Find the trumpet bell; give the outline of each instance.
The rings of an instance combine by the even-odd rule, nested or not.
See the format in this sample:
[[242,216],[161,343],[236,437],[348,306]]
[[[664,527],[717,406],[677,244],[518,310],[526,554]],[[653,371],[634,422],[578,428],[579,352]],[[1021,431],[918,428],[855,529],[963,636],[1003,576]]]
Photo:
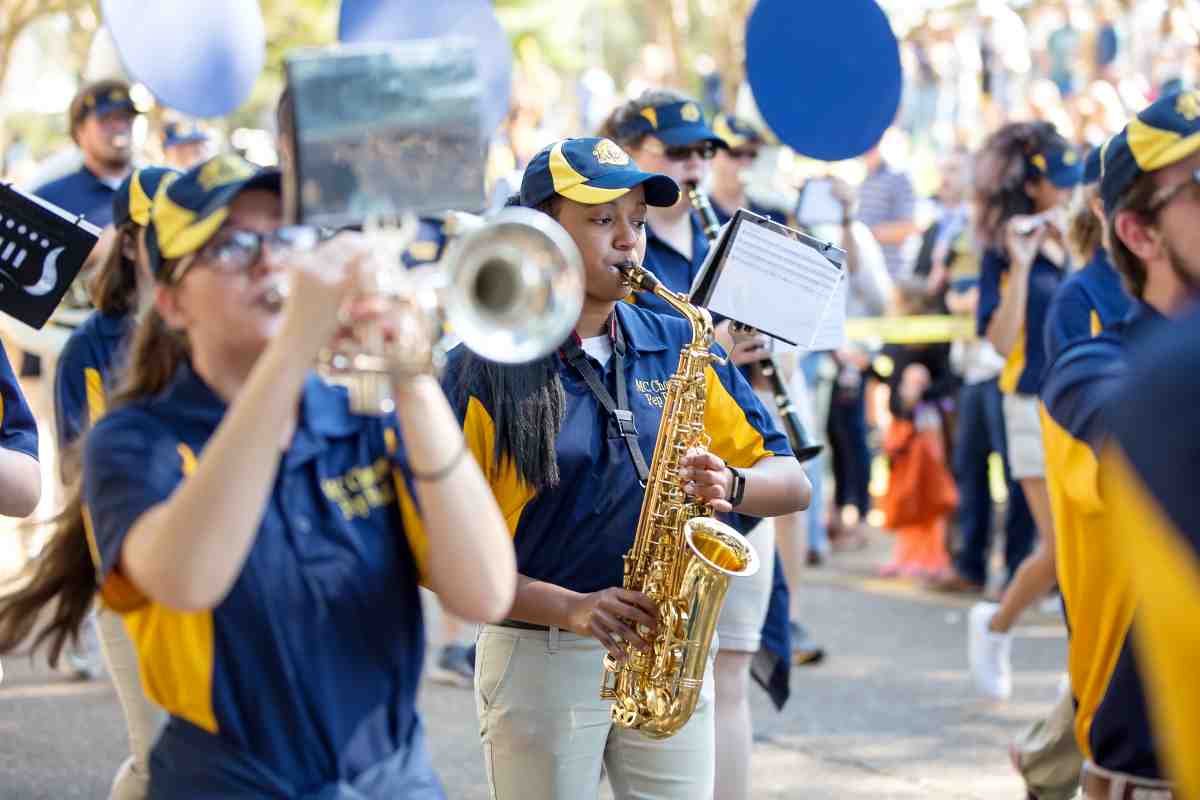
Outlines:
[[584,272],[582,258],[570,234],[548,215],[530,208],[508,207],[453,239],[443,267],[446,293],[443,306],[451,332],[470,349],[487,360],[503,363],[524,363],[547,355],[564,342],[578,320],[584,296]]

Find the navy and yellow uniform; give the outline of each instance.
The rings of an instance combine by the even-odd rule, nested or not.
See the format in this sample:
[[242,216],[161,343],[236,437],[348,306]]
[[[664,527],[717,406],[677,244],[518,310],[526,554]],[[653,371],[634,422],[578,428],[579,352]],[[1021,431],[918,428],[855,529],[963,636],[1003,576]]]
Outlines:
[[1050,364],[1061,351],[1074,342],[1091,337],[1125,319],[1130,311],[1131,299],[1122,286],[1120,277],[1103,248],[1099,248],[1086,266],[1067,277],[1055,294],[1048,310],[1045,331],[1046,362]]
[[[1051,301],[1063,280],[1063,271],[1039,252],[1030,268],[1027,299],[1023,325],[999,378],[999,386],[1002,392],[1010,394],[1036,395],[1039,390],[1046,361],[1044,329]],[[977,334],[984,337],[1009,278],[1009,263],[1006,255],[995,249],[988,249],[984,254],[980,267],[979,299],[977,311]]]
[[1200,655],[1200,628],[1196,621],[1196,609],[1200,607],[1200,499],[1196,492],[1196,475],[1200,473],[1200,384],[1200,314],[1193,312],[1187,318],[1165,325],[1139,349],[1131,374],[1105,410],[1113,438],[1102,459],[1107,478],[1102,484],[1124,536],[1114,536],[1106,543],[1115,557],[1129,563],[1138,606],[1133,638],[1135,647],[1123,654],[1109,692],[1114,696],[1141,667],[1156,744],[1183,798],[1200,798],[1200,686],[1194,677]]
[[1111,492],[1111,470],[1099,457],[1109,433],[1105,409],[1130,371],[1130,349],[1151,334],[1163,318],[1142,302],[1133,301],[1126,319],[1098,335],[1081,339],[1067,346],[1049,367],[1042,391],[1042,423],[1047,462],[1047,482],[1055,524],[1058,580],[1070,633],[1068,668],[1076,704],[1075,735],[1083,754],[1102,768],[1153,778],[1158,777],[1141,688],[1130,648],[1129,634],[1137,603],[1132,580],[1133,563],[1114,552],[1113,543],[1137,533]]
[[55,421],[59,446],[64,447],[76,440],[81,433],[96,423],[106,410],[110,379],[119,354],[134,321],[131,315],[110,315],[97,310],[72,332],[61,354],[55,377]]
[[137,649],[145,692],[172,715],[152,754],[152,794],[165,797],[300,796],[346,784],[371,786],[371,781],[406,781],[414,798],[442,797],[425,753],[415,699],[425,646],[417,586],[424,536],[406,476],[406,464],[394,421],[350,414],[346,393],[310,376],[303,389],[295,436],[285,453],[252,548],[231,591],[214,609],[180,612],[148,599],[119,569],[119,555],[127,533],[147,510],[167,500],[192,470],[225,413],[225,404],[185,363],[162,394],[115,410],[102,417],[86,441],[84,468],[85,517],[102,581],[100,594],[107,606],[121,613]]
[[[63,448],[75,441],[82,432],[95,423],[107,408],[107,397],[118,356],[134,322],[132,314],[111,314],[97,309],[70,335],[60,355],[55,378],[55,419],[58,444]],[[136,171],[123,181],[112,198],[112,223],[118,227],[131,223],[144,227],[149,224],[153,198],[162,184],[179,176],[178,171],[161,167],[151,167]],[[135,300],[130,298],[129,306],[135,305]]]
[[[644,493],[625,443],[582,377],[561,357],[556,356],[567,406],[556,448],[561,483],[538,493],[520,480],[510,460],[495,461],[495,424],[487,400],[471,392],[461,373],[465,351],[461,347],[451,352],[444,384],[448,395],[462,416],[466,440],[484,470],[514,537],[519,574],[586,594],[623,584],[623,557],[632,545]],[[617,303],[615,314],[627,343],[625,365],[630,405],[636,422],[641,448],[649,463],[656,442],[667,381],[677,368],[680,349],[692,340],[690,326],[680,318],[656,314],[628,303]],[[712,438],[709,449],[733,467],[750,467],[766,456],[791,454],[785,436],[776,429],[756,396],[737,370],[728,364],[708,367],[704,428]],[[597,371],[613,392],[615,358]]]
[[2,344],[0,344],[0,448],[23,453],[35,459],[38,459],[38,439],[36,422],[24,395]]

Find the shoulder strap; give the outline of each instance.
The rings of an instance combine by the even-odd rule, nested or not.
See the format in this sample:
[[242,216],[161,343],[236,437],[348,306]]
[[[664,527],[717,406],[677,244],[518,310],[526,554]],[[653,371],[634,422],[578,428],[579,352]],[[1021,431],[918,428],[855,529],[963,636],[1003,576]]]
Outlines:
[[616,402],[604,385],[575,336],[571,337],[563,348],[563,353],[569,363],[583,378],[598,401],[617,424],[620,434],[625,441],[640,482],[644,487],[649,470],[638,442],[638,434],[634,417],[629,407],[627,384],[625,373],[625,341],[619,323],[615,328],[613,347],[615,363],[617,398]]

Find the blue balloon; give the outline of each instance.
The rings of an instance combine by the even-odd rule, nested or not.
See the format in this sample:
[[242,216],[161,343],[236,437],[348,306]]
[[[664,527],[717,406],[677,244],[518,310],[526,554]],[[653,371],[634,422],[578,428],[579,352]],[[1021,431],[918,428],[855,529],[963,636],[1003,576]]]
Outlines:
[[748,21],[745,40],[748,81],[761,115],[780,140],[802,155],[828,161],[851,158],[866,152],[877,143],[896,117],[901,97],[902,78],[898,44],[884,11],[872,0],[839,0],[835,2],[799,3],[794,0],[759,0]]
[[101,0],[104,20],[112,34],[123,63],[133,79],[146,85],[162,104],[196,117],[219,117],[233,112],[248,99],[264,65],[266,53],[265,27],[257,0],[205,0],[199,3],[180,0]]
[[508,114],[512,71],[512,51],[507,35],[501,26],[488,0],[379,0],[341,0],[338,40],[345,42],[366,42],[379,43],[411,39],[425,39],[456,35],[474,39],[477,43],[478,67],[484,86],[482,113],[484,129],[489,135]]

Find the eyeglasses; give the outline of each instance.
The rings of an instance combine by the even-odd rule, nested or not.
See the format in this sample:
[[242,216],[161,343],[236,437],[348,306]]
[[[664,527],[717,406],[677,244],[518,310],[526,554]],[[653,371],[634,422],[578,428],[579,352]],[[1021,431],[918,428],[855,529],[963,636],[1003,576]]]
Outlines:
[[730,158],[737,160],[747,160],[754,161],[758,156],[758,148],[732,148],[726,152]]
[[1200,186],[1200,169],[1197,169],[1186,179],[1172,186],[1164,188],[1155,194],[1148,205],[1147,210],[1151,215],[1156,215],[1170,203],[1180,194],[1189,187]]
[[201,260],[216,271],[227,274],[234,274],[249,271],[261,258],[265,246],[278,253],[297,252],[314,249],[320,242],[331,237],[332,232],[315,226],[303,225],[282,227],[267,233],[238,229],[230,229],[222,232],[198,251],[192,259],[181,260],[173,278],[175,282],[179,281],[188,268]]
[[671,161],[679,162],[686,161],[695,156],[703,160],[711,160],[715,155],[717,148],[713,142],[708,141],[689,145],[665,147],[660,149],[650,149],[651,154],[662,156]]

